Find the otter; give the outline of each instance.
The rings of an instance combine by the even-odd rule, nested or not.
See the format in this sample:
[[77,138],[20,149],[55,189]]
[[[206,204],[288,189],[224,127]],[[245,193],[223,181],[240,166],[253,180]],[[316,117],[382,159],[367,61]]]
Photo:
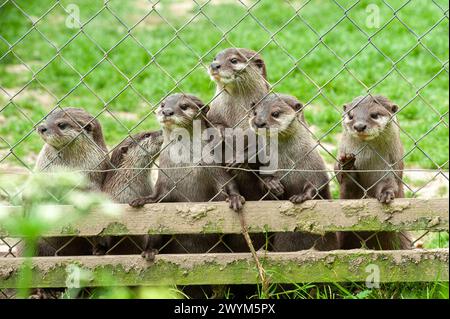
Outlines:
[[[253,116],[249,120],[250,128],[259,134],[277,134],[278,140],[278,171],[273,175],[283,184],[284,192],[280,199],[289,200],[294,203],[302,203],[307,200],[318,199],[331,199],[329,187],[329,178],[326,172],[325,163],[316,148],[316,144],[312,138],[301,115],[303,106],[295,97],[282,94],[270,94],[264,98],[259,103],[255,104]],[[329,250],[338,248],[338,244],[336,234],[332,233],[322,236],[305,233],[276,233],[273,238],[273,250],[278,251],[293,251],[313,248],[319,250]]]
[[111,155],[111,163],[117,170],[109,171],[106,175],[102,190],[111,196],[113,200],[122,203],[128,203],[133,199],[143,197],[152,193],[151,173],[150,169],[160,150],[163,140],[162,131],[155,131],[153,132],[142,132],[134,135],[127,138],[115,147]]
[[[75,108],[56,109],[48,115],[44,123],[37,127],[37,132],[45,143],[39,154],[35,168],[36,172],[52,172],[60,170],[67,170],[80,171],[89,181],[88,189],[100,192],[106,173],[110,166],[108,152],[104,139],[101,126],[98,120],[83,109]],[[36,256],[69,256],[92,255],[94,246],[98,244],[96,238],[92,242],[85,238],[53,237],[38,240]],[[50,298],[57,298],[60,293],[58,289],[36,289],[29,298],[45,299]],[[21,243],[18,250],[22,257],[25,250],[25,243]]]
[[[127,138],[115,147],[111,155],[111,165],[117,169],[109,171],[106,175],[102,190],[110,196],[115,201],[119,203],[128,203],[134,199],[149,195],[153,190],[153,186],[151,180],[151,167],[159,153],[163,140],[161,131],[156,131],[152,132],[142,132],[134,135]],[[135,254],[141,252],[143,257],[150,261],[154,259],[158,247],[161,240],[161,236],[130,236],[129,239],[124,241],[117,238],[107,237],[106,247],[97,247],[100,249],[94,253],[100,255],[106,253],[109,249],[113,248],[112,254]]]
[[[107,171],[110,167],[108,151],[104,139],[101,125],[97,119],[83,109],[75,108],[65,108],[51,112],[43,124],[37,127],[38,134],[46,142],[38,156],[35,170],[41,172],[50,172],[62,169],[68,170],[79,171],[86,176],[89,182],[88,188],[93,191],[100,191]],[[37,256],[50,256],[54,255],[65,256],[91,255],[93,247],[91,243],[86,239],[78,237],[71,241],[66,237],[56,237],[39,240]]]
[[211,108],[207,116],[208,119],[212,124],[220,129],[223,127],[235,127],[248,128],[248,122],[244,120],[247,116],[252,107],[251,103],[262,99],[269,91],[269,86],[267,80],[266,67],[263,58],[256,52],[248,49],[240,48],[229,48],[219,53],[209,67],[209,73],[212,80],[216,82],[216,95],[211,104]]
[[[148,203],[163,202],[199,202],[227,200],[231,209],[240,211],[244,202],[243,198],[239,193],[237,186],[226,170],[221,168],[201,167],[203,162],[193,162],[193,156],[194,138],[193,133],[194,121],[198,121],[202,132],[207,128],[206,115],[208,108],[197,96],[182,94],[175,94],[166,98],[160,105],[157,112],[158,119],[162,126],[164,139],[159,161],[160,170],[154,192],[150,195],[131,201],[130,205],[134,207],[142,206]],[[203,253],[208,252],[212,248],[211,252],[221,251],[219,245],[215,246],[220,240],[219,236],[213,235],[201,235],[197,236],[185,235],[180,235],[163,249],[173,253]],[[186,160],[191,162],[177,161],[172,154],[173,148],[177,145],[178,137],[186,133],[189,135],[188,156]],[[186,168],[186,166],[201,166],[199,167]],[[202,140],[202,146],[206,142]]]
[[104,139],[101,126],[98,120],[84,110],[76,108],[64,108],[50,113],[45,122],[37,127],[37,131],[40,136],[46,143],[40,152],[37,159],[35,170],[42,172],[50,172],[61,169],[80,171],[86,176],[90,183],[91,190],[100,190],[105,177],[105,171],[110,168],[108,152]]
[[[398,106],[386,97],[378,95],[379,96],[361,96],[356,98],[350,103],[343,106],[343,133],[339,148],[338,161],[335,165],[336,176],[340,186],[340,199],[348,199],[375,198],[383,204],[389,204],[396,198],[404,197],[402,178],[404,165],[403,160],[404,152],[399,133],[398,122],[396,115]],[[404,232],[397,233],[391,232],[359,232],[355,233],[341,232],[339,238],[343,249],[361,248],[363,245],[370,249],[406,249],[411,248],[411,241],[408,234]]]
[[[216,84],[216,93],[207,116],[209,123],[224,135],[225,128],[242,129],[235,134],[241,132],[244,136],[245,150],[248,146],[248,141],[254,132],[249,129],[247,118],[252,110],[254,103],[259,101],[269,93],[269,84],[267,80],[267,72],[265,63],[261,55],[252,50],[243,48],[228,48],[218,53],[209,67],[208,72],[211,78]],[[245,170],[231,169],[234,178],[240,190],[241,195],[247,200],[275,199],[284,192],[278,180],[269,176],[262,179],[257,172],[259,167],[256,157],[244,150],[244,163],[233,163],[232,166],[241,166]],[[247,245],[240,236],[232,235],[226,235],[227,243],[234,252],[249,252]],[[251,238],[256,249],[262,248],[266,242],[264,234],[252,234]],[[224,137],[223,148],[235,144],[234,139],[230,140]],[[268,188],[263,188],[261,182],[268,184]],[[252,162],[247,159],[256,159]],[[223,161],[223,164],[230,164]],[[238,156],[243,154],[234,154]]]
[[[149,203],[160,202],[202,202],[228,200],[230,208],[236,211],[240,211],[245,200],[239,193],[238,188],[231,176],[222,168],[200,167],[204,164],[203,159],[198,162],[193,160],[194,139],[202,138],[194,135],[194,125],[199,124],[201,134],[208,127],[206,117],[208,106],[195,96],[184,94],[175,94],[166,98],[160,105],[157,112],[158,119],[162,126],[164,139],[159,161],[160,170],[154,191],[151,195],[131,201],[130,205],[136,207]],[[184,253],[212,253],[227,252],[226,247],[221,240],[221,235],[210,234],[206,235],[178,235],[172,238],[167,238],[167,244],[162,248],[162,252],[175,254]],[[187,163],[183,161],[177,161],[172,153],[177,144],[178,137],[187,134],[189,138],[187,147],[188,153]],[[183,291],[193,298],[200,298],[206,295],[212,296],[217,294],[216,290],[221,294],[221,289],[210,289],[206,287],[196,286],[194,287],[185,287]],[[204,149],[206,141],[201,140],[201,149]],[[193,168],[189,166],[201,166]]]

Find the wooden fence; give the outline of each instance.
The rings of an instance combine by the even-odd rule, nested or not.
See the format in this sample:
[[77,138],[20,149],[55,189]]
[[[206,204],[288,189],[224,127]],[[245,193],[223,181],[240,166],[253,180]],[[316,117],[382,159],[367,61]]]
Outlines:
[[[297,205],[284,201],[247,202],[243,211],[250,233],[267,232],[304,231],[320,234],[339,231],[449,231],[448,199],[421,200],[417,199],[396,199],[392,205],[383,205],[374,200],[363,200],[326,200],[310,201]],[[36,257],[32,259],[32,287],[64,287],[66,283],[66,266],[72,263],[91,271],[94,279],[88,286],[99,286],[110,284],[101,274],[105,272],[113,274],[116,285],[205,284],[253,284],[259,282],[258,271],[250,253],[213,253],[209,254],[158,254],[154,262],[148,262],[138,255],[119,255],[64,257]],[[380,282],[420,282],[449,281],[448,248],[432,249],[421,249],[386,251],[377,251],[360,249],[323,252],[311,250],[285,253],[257,252],[271,283],[310,282],[364,282],[368,275],[365,267],[375,264],[380,268]],[[165,203],[148,205],[140,209],[134,209],[126,205],[118,205],[123,213],[117,216],[110,216],[95,211],[79,221],[49,230],[44,236],[93,236],[159,234],[195,234],[204,233],[236,234],[242,232],[237,214],[230,210],[226,202],[205,203]],[[17,288],[20,268],[25,258],[0,257],[0,288]],[[0,237],[15,237],[16,234],[7,233],[0,225]],[[20,209],[12,206],[6,208],[13,214]]]

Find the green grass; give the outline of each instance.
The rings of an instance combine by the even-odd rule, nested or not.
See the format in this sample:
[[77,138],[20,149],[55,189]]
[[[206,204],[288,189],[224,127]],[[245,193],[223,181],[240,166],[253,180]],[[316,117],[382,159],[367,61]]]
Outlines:
[[[386,95],[401,106],[399,117],[404,132],[402,138],[407,154],[406,165],[434,168],[438,165],[448,166],[448,38],[448,18],[439,23],[444,14],[436,5],[416,0],[402,8],[397,15],[410,30],[396,19],[380,30],[366,26],[366,6],[373,3],[379,5],[381,27],[393,17],[393,11],[380,1],[362,1],[352,7],[353,1],[337,1],[345,8],[351,8],[347,17],[330,30],[344,15],[344,11],[332,1],[315,0],[304,6],[297,17],[282,28],[295,12],[286,1],[260,1],[237,26],[233,28],[246,14],[245,8],[236,4],[207,5],[197,17],[176,34],[154,11],[130,32],[140,44],[126,34],[128,29],[146,15],[146,2],[110,1],[108,7],[83,27],[83,31],[70,41],[80,30],[65,27],[66,12],[58,5],[36,24],[36,29],[21,38],[33,24],[10,2],[0,7],[0,55],[5,57],[0,60],[0,86],[5,89],[21,88],[34,78],[28,69],[19,72],[11,67],[24,61],[34,72],[41,70],[23,92],[10,103],[4,94],[0,94],[0,152],[5,153],[12,145],[15,154],[30,167],[42,144],[36,133],[27,135],[41,118],[56,105],[82,107],[98,115],[105,107],[117,116],[121,124],[105,113],[100,115],[108,145],[115,145],[133,129],[139,131],[159,127],[150,112],[164,96],[172,90],[194,93],[207,101],[213,97],[214,87],[204,68],[218,51],[232,45],[260,50],[267,63],[270,83],[278,83],[274,90],[291,94],[308,103],[306,114],[308,121],[317,128],[317,137],[334,145],[341,126],[333,127],[340,119],[341,105],[366,92],[369,87],[372,93]],[[179,14],[169,4],[180,1],[163,1],[158,12],[178,30],[197,12],[198,8]],[[54,4],[52,0],[32,1],[15,1],[33,19],[40,17]],[[103,1],[78,1],[82,23],[86,23],[103,5]],[[394,10],[400,8],[404,1],[389,1]],[[445,10],[449,9],[447,1],[436,1]],[[22,165],[13,155],[6,161]],[[9,53],[7,42],[12,44],[21,39]],[[369,35],[373,45],[366,46]],[[263,29],[255,20],[259,20],[267,30]],[[219,28],[226,33],[225,41]],[[61,1],[64,7],[71,1]],[[420,45],[414,33],[421,37]],[[133,118],[121,112],[133,113]],[[321,34],[322,42],[317,46]]]

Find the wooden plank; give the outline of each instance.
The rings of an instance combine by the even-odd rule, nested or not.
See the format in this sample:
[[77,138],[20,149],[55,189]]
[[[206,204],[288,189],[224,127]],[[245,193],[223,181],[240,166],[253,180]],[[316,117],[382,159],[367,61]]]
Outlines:
[[[258,282],[258,276],[252,256],[247,253],[231,254],[158,255],[153,263],[148,262],[138,255],[119,256],[49,257],[37,257],[32,259],[32,287],[64,287],[68,278],[68,269],[72,269],[74,264],[89,272],[94,279],[87,286],[133,285],[200,284],[254,284]],[[379,282],[421,282],[448,281],[448,249],[427,250],[374,251],[360,250],[322,252],[308,251],[285,253],[258,253],[263,265],[270,277],[271,283],[334,282],[365,282],[374,269],[379,269]],[[25,258],[0,258],[0,288],[14,288],[18,278],[18,271]]]
[[[373,199],[363,200],[322,200],[308,201],[302,204],[295,205],[288,201],[269,201],[247,202],[243,210],[250,232],[261,232],[265,230],[273,232],[290,231],[304,231],[321,234],[327,231],[360,230],[374,231],[415,230],[448,231],[449,227],[449,208],[448,199],[396,199],[392,205],[384,205]],[[55,227],[47,232],[45,236],[85,236],[139,234],[165,234],[226,233],[240,233],[241,229],[237,214],[228,208],[228,204],[224,202],[210,202],[206,203],[163,203],[147,205],[139,209],[132,208],[127,205],[113,205],[112,209],[122,211],[118,216],[112,216],[96,211],[76,222]],[[20,212],[20,207],[2,207],[12,214]],[[9,234],[0,226],[0,236],[15,235]],[[68,215],[72,207],[66,206]]]

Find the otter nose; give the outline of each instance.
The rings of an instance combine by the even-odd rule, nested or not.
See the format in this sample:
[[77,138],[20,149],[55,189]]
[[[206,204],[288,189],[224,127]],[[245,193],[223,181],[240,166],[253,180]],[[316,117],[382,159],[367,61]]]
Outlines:
[[363,132],[367,127],[367,125],[362,123],[357,123],[353,126],[354,128],[357,132]]
[[38,132],[42,134],[46,132],[47,130],[47,129],[44,125],[40,125],[39,127],[38,125]]
[[265,128],[267,125],[268,124],[264,121],[259,120],[255,120],[254,123],[257,128]]
[[220,69],[221,65],[219,63],[213,62],[210,66],[212,70],[216,71]]
[[170,116],[174,115],[174,111],[170,109],[164,109],[162,112],[164,116]]

